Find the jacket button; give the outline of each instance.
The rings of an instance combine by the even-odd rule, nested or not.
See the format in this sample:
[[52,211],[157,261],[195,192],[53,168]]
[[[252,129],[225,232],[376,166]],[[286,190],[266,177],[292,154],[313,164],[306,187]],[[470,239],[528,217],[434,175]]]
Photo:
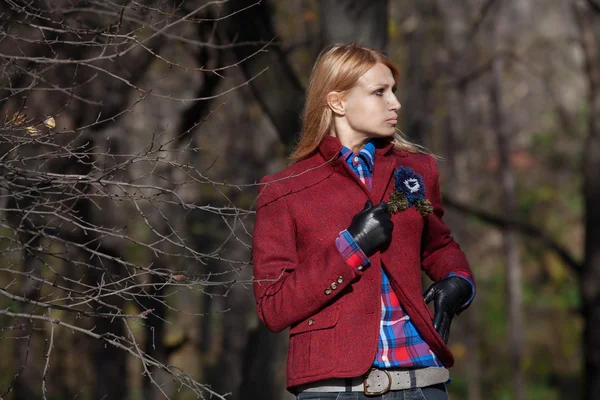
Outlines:
[[343,283],[343,276],[339,276],[337,279],[337,283],[339,283],[339,284]]
[[332,289],[328,287],[329,288],[326,288],[324,292],[326,295],[330,295],[332,293]]
[[331,285],[331,287],[333,290],[337,289],[338,286],[337,285],[334,281]]
[[363,270],[363,266],[361,265],[362,266],[358,266],[357,269],[358,271],[362,271]]
[[310,326],[314,324],[314,318],[313,320],[312,318],[308,320],[308,325]]

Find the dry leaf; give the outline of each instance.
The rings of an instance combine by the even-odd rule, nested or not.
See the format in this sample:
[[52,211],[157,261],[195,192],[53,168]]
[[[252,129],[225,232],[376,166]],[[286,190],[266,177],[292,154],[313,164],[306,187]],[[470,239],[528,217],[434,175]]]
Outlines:
[[55,119],[51,116],[47,118],[45,118],[47,119],[43,122],[45,126],[51,129],[55,128],[56,124]]
[[187,280],[188,279],[186,275],[184,274],[177,274],[172,276],[172,279],[178,282],[182,282]]
[[9,124],[13,124],[11,125],[16,126],[20,125],[25,122],[26,116],[27,115],[17,112],[15,112],[12,118],[8,123]]
[[25,128],[28,133],[35,136],[36,135],[40,134],[40,131],[36,128],[32,126],[29,126]]

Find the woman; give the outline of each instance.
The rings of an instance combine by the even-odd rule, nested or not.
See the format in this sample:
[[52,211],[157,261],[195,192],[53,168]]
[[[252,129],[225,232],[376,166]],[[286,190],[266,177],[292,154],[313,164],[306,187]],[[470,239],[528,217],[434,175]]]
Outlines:
[[[301,399],[447,399],[445,386],[454,358],[446,344],[452,317],[466,308],[474,295],[473,277],[466,258],[442,221],[443,212],[435,160],[395,133],[399,105],[394,93],[398,83],[399,71],[384,54],[356,45],[337,45],[320,55],[313,69],[307,91],[302,136],[291,158],[292,166],[261,181],[253,239],[254,288],[259,319],[273,332],[290,327],[287,379],[287,388]],[[422,296],[421,267],[435,283]],[[434,299],[435,315],[425,304]]]

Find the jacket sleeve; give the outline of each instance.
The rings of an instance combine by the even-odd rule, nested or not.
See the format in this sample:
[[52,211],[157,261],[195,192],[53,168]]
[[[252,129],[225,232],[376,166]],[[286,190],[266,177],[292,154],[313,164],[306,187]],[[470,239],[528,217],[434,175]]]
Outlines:
[[360,276],[362,272],[348,264],[336,246],[335,237],[328,243],[310,243],[310,238],[301,238],[307,242],[308,251],[300,256],[296,245],[298,240],[295,220],[291,214],[287,202],[289,196],[278,182],[273,182],[267,177],[262,179],[259,191],[252,244],[253,284],[258,316],[270,331],[278,332],[313,315],[335,299],[345,287]]
[[426,217],[426,226],[423,234],[422,243],[422,268],[431,279],[436,282],[448,276],[459,276],[468,280],[473,285],[473,296],[475,292],[475,281],[467,260],[465,255],[458,244],[452,238],[450,230],[443,221],[444,210],[442,206],[442,200],[440,191],[439,174],[435,161],[432,156],[427,156],[429,159],[431,171],[430,179],[427,188],[427,197],[430,201],[434,211]]

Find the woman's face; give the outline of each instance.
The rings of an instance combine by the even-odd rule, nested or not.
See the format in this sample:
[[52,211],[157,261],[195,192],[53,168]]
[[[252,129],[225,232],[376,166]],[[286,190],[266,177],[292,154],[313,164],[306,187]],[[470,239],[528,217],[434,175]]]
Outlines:
[[380,137],[390,137],[394,135],[397,121],[397,112],[401,106],[394,93],[396,89],[395,82],[391,70],[383,64],[378,63],[361,76],[355,86],[348,91],[344,101],[346,112],[345,116],[348,124],[355,134],[369,138]]

